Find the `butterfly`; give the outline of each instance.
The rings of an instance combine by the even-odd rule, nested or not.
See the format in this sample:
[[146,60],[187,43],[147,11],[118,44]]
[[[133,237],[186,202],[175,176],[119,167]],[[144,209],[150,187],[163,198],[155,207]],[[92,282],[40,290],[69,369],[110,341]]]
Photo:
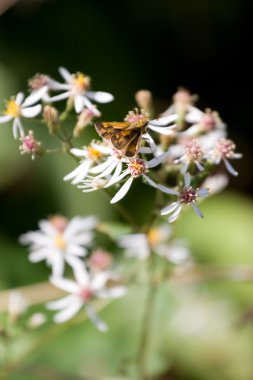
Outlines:
[[95,127],[99,135],[112,144],[123,156],[130,157],[134,157],[138,152],[142,135],[148,131],[146,127],[148,123],[147,119],[143,119],[143,121],[133,122],[126,121],[122,122],[99,122],[95,123]]

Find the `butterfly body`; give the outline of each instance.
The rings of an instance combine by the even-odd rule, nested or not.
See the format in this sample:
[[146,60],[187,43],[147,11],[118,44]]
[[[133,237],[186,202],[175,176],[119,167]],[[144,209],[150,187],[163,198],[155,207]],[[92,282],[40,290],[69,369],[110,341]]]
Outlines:
[[95,127],[99,135],[111,143],[123,156],[130,157],[134,157],[138,153],[141,137],[146,132],[148,123],[145,119],[145,121],[130,122],[126,121],[122,122],[99,122],[95,123]]

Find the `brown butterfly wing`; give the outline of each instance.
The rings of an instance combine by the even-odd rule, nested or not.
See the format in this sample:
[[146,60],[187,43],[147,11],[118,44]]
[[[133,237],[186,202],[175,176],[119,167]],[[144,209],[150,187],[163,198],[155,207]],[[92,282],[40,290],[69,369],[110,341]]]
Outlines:
[[106,139],[110,141],[117,150],[124,151],[124,155],[128,157],[133,157],[136,153],[139,142],[142,132],[142,128],[133,128],[131,124],[127,122],[98,122],[94,124],[99,135]]

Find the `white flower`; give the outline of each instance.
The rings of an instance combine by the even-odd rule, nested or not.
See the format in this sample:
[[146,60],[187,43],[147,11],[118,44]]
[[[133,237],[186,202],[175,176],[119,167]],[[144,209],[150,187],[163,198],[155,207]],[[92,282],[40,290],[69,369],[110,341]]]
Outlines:
[[34,263],[44,260],[52,269],[52,275],[56,277],[62,276],[64,272],[65,261],[72,267],[82,264],[80,257],[87,255],[87,247],[89,247],[93,238],[93,234],[92,229],[96,226],[97,220],[94,216],[84,217],[75,217],[69,221],[61,216],[55,216],[47,220],[41,220],[39,223],[40,230],[36,231],[32,231],[25,234],[21,235],[20,240],[22,244],[30,245],[30,251],[29,260]]
[[181,191],[177,191],[166,187],[162,185],[158,185],[158,188],[162,191],[166,193],[178,196],[178,201],[172,203],[168,206],[161,210],[161,215],[173,214],[167,219],[171,223],[175,221],[178,217],[183,207],[190,204],[196,213],[199,217],[203,218],[203,215],[199,208],[195,205],[198,198],[202,198],[206,197],[210,194],[207,189],[202,189],[194,188],[190,185],[191,179],[189,173],[186,173],[184,177],[184,186]]
[[80,310],[84,306],[89,317],[97,328],[101,331],[107,331],[107,326],[104,322],[100,320],[90,302],[97,298],[104,299],[118,298],[126,294],[126,288],[123,286],[113,286],[107,287],[107,282],[112,279],[112,274],[108,272],[101,272],[93,274],[89,274],[83,265],[78,266],[80,267],[76,267],[74,271],[75,281],[63,278],[55,278],[51,279],[52,284],[58,288],[67,292],[71,293],[65,297],[55,301],[49,302],[47,305],[48,309],[53,310],[58,310],[54,317],[54,321],[57,323],[62,323],[67,321],[74,317]]
[[160,164],[163,159],[168,155],[167,151],[166,153],[160,155],[160,156],[156,157],[149,161],[144,160],[139,158],[134,158],[129,160],[127,169],[121,173],[118,177],[114,178],[114,182],[110,180],[108,184],[105,186],[106,188],[115,184],[119,182],[126,177],[129,176],[129,177],[120,189],[115,195],[109,203],[115,203],[122,199],[126,194],[129,190],[134,180],[140,176],[145,179],[147,183],[153,187],[157,188],[159,186],[155,182],[148,177],[146,173],[147,173],[149,169],[154,167]]
[[182,163],[183,165],[180,171],[182,174],[186,174],[188,170],[189,165],[194,163],[200,172],[204,170],[204,168],[200,163],[203,159],[203,150],[198,140],[197,139],[193,139],[188,141],[187,141],[184,148],[184,153],[179,159],[175,160],[175,163]]
[[70,179],[72,184],[77,184],[81,182],[85,177],[87,177],[93,165],[100,163],[103,157],[111,152],[110,148],[96,143],[91,141],[91,144],[86,147],[83,147],[83,149],[72,148],[70,151],[74,156],[83,158],[80,163],[78,167],[64,177],[64,181],[69,181]]
[[41,100],[47,102],[49,99],[49,91],[58,87],[59,83],[55,81],[47,75],[38,73],[35,76],[28,81],[29,88],[31,92],[29,96],[27,97],[27,101],[31,102],[31,104],[33,104]]
[[165,258],[174,264],[183,264],[189,261],[190,257],[190,253],[187,247],[183,242],[177,241],[170,241],[172,233],[171,227],[167,224],[162,224],[156,227],[152,227],[145,235],[144,233],[125,235],[118,239],[118,245],[125,250],[125,254],[129,257],[135,257],[140,260],[144,260],[148,258],[153,251],[160,256]]
[[6,107],[4,112],[4,116],[0,116],[0,123],[5,123],[9,121],[13,120],[13,134],[15,139],[17,139],[19,134],[23,138],[25,135],[24,129],[21,121],[21,117],[32,118],[38,115],[42,109],[41,105],[30,106],[35,103],[34,99],[29,99],[29,97],[24,100],[24,94],[20,91],[15,98],[11,98],[6,104]]
[[64,84],[59,83],[54,85],[54,90],[65,90],[65,92],[59,95],[53,96],[47,100],[51,102],[58,101],[65,99],[72,98],[74,102],[75,112],[80,113],[85,106],[89,109],[93,110],[94,114],[99,116],[100,114],[98,110],[96,110],[95,106],[91,103],[89,99],[93,100],[99,103],[106,103],[111,102],[114,98],[112,94],[105,92],[98,91],[98,92],[89,91],[90,85],[90,78],[82,73],[71,74],[66,68],[60,67],[59,71],[61,75],[64,79],[66,83]]
[[243,156],[242,155],[241,153],[235,153],[236,146],[232,140],[224,139],[219,139],[221,140],[217,141],[214,149],[210,154],[210,160],[215,164],[219,164],[221,160],[223,161],[227,170],[231,175],[236,176],[238,175],[238,172],[236,171],[228,160],[231,159],[239,159]]

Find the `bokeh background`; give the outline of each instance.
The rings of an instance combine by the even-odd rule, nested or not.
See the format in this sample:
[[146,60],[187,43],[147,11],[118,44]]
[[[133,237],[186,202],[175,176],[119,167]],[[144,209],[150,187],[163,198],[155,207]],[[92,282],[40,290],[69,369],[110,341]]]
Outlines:
[[[134,93],[143,88],[152,91],[157,112],[162,112],[167,108],[178,86],[182,85],[199,95],[198,107],[209,107],[218,111],[229,128],[229,135],[237,144],[237,151],[243,153],[244,159],[235,163],[240,177],[231,180],[228,190],[206,201],[202,207],[205,214],[204,222],[187,212],[176,227],[178,236],[188,238],[195,259],[198,263],[224,267],[231,266],[253,265],[253,184],[251,131],[252,89],[251,85],[253,61],[250,55],[252,31],[250,1],[242,0],[155,0],[104,1],[100,0],[0,0],[0,108],[4,109],[4,100],[21,90],[27,90],[27,80],[37,72],[46,73],[59,80],[58,66],[66,66],[71,72],[82,71],[92,76],[93,90],[104,90],[115,94],[115,102],[100,107],[104,120],[122,120],[128,110],[135,106]],[[251,380],[253,376],[253,331],[252,327],[253,283],[239,276],[233,281],[219,279],[202,281],[189,285],[172,284],[161,289],[155,318],[150,365],[152,371],[159,379],[188,380]],[[84,195],[77,189],[62,181],[63,176],[74,167],[70,157],[51,156],[31,162],[29,157],[20,156],[17,142],[13,138],[10,125],[0,125],[0,288],[5,289],[45,281],[49,272],[42,264],[33,265],[28,262],[26,249],[18,245],[18,236],[26,231],[36,229],[38,220],[58,212],[72,218],[76,214],[98,214],[102,219],[118,217],[101,194]],[[101,335],[88,322],[66,329],[57,330],[49,323],[40,331],[22,340],[14,350],[18,353],[28,346],[27,355],[13,367],[7,379],[90,379],[94,376],[119,376],[119,370],[135,352],[139,323],[144,291],[136,291],[105,309],[102,314],[111,327],[109,334]],[[137,220],[141,221],[149,204],[152,190],[137,185],[125,202]],[[54,148],[54,142],[43,128],[28,121],[26,127],[34,130],[39,139]],[[44,333],[46,337],[42,343],[31,350],[33,342]],[[77,144],[85,144],[85,137],[81,137]]]

